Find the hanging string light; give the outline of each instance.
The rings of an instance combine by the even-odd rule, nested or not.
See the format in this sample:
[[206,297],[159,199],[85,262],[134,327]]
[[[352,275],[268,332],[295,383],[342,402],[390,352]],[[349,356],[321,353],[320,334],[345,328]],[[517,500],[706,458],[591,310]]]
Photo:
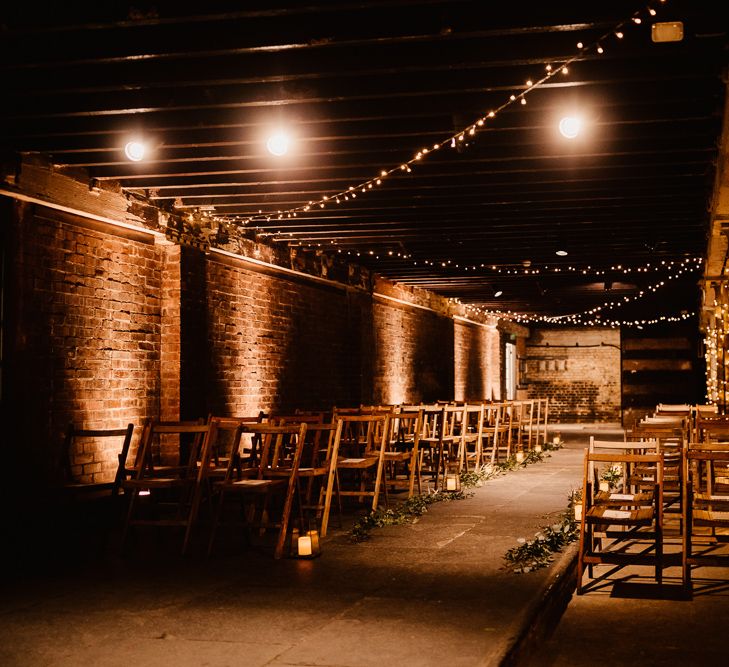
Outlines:
[[[622,39],[625,31],[631,24],[636,26],[642,23],[641,13],[646,13],[653,17],[657,14],[655,8],[649,5],[616,25],[590,44],[577,42],[578,53],[560,62],[546,63],[545,72],[541,77],[527,80],[519,93],[513,93],[500,105],[490,110],[459,131],[446,137],[440,142],[420,148],[412,157],[396,166],[380,170],[379,175],[343,190],[284,211],[278,211],[278,216],[309,211],[313,207],[324,208],[332,199],[336,204],[356,198],[356,190],[364,193],[382,185],[385,179],[399,172],[411,173],[414,164],[447,147],[456,148],[464,142],[466,135],[473,136],[486,125],[487,121],[494,118],[507,108],[517,103],[524,106],[527,102],[526,96],[558,75],[567,75],[572,64],[582,59],[585,54],[593,51],[599,55],[604,53],[606,43],[613,38]],[[238,222],[245,225],[252,223],[270,221],[270,214],[257,213],[238,218]]]
[[701,266],[682,265],[674,272],[658,282],[650,285],[633,295],[627,295],[610,301],[606,301],[601,305],[576,313],[552,316],[528,314],[509,311],[493,310],[485,309],[472,305],[465,306],[478,314],[488,316],[496,316],[521,323],[572,324],[577,324],[605,322],[601,315],[601,311],[607,311],[622,307],[638,300],[665,287],[669,282],[678,278],[685,273],[695,270]]
[[508,312],[490,311],[465,305],[466,309],[472,314],[495,317],[500,320],[514,321],[520,323],[539,323],[560,324],[572,326],[597,327],[608,327],[612,328],[623,327],[630,327],[641,328],[659,324],[683,322],[696,316],[696,311],[682,311],[677,315],[662,315],[651,318],[628,320],[596,318],[571,321],[564,320],[560,321],[547,317],[531,316],[515,316],[519,314],[512,313],[509,317]]
[[[617,275],[628,276],[661,272],[685,265],[695,265],[698,269],[703,263],[703,257],[697,256],[674,260],[665,260],[650,262],[640,266],[633,267],[620,264],[599,268],[590,265],[582,266],[576,264],[567,266],[547,264],[535,267],[530,261],[529,266],[510,264],[499,265],[484,263],[475,264],[466,262],[461,264],[457,262],[452,258],[425,258],[421,256],[413,261],[413,265],[430,266],[455,269],[456,268],[469,272],[476,272],[487,275],[519,275],[574,274],[597,277],[611,275]],[[395,258],[404,259],[411,259],[414,253],[384,249],[380,251],[382,261],[387,261]],[[331,239],[330,246],[339,253],[351,254],[351,247],[342,246]],[[307,247],[311,245],[282,238],[276,240],[287,243],[295,247]]]

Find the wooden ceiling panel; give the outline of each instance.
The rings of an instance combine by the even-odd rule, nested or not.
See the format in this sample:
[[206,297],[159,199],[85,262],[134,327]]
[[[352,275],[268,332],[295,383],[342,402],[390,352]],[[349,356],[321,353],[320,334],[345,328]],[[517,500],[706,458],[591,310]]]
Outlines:
[[[605,295],[634,296],[659,274],[643,273],[608,290],[600,289],[594,272],[621,262],[636,268],[665,260],[667,276],[686,258],[703,254],[725,94],[729,10],[724,3],[682,0],[639,2],[482,3],[475,0],[372,0],[315,4],[279,0],[258,3],[206,2],[65,3],[40,12],[30,4],[3,7],[2,69],[5,95],[0,140],[5,151],[43,154],[59,166],[86,169],[92,178],[112,181],[159,204],[193,212],[203,205],[242,230],[273,242],[346,254],[385,276],[485,307],[541,314],[583,312],[604,301]],[[473,137],[427,156],[407,173],[397,170],[380,186],[320,209],[316,204],[410,160],[417,151],[448,140],[545,74],[545,65],[573,59],[568,72],[527,93],[527,105],[510,104]],[[685,272],[665,295],[649,305],[664,312],[696,309],[698,273]],[[292,155],[277,160],[265,150],[266,135],[275,126],[287,126],[295,139]],[[561,138],[556,128],[559,118],[576,108],[585,116],[588,133],[573,142]],[[683,21],[684,40],[670,44],[653,44],[649,24],[658,20]],[[144,137],[152,148],[144,163],[128,163],[122,148],[132,134]],[[501,300],[492,297],[496,280],[505,292]],[[577,42],[603,46],[579,52]]]

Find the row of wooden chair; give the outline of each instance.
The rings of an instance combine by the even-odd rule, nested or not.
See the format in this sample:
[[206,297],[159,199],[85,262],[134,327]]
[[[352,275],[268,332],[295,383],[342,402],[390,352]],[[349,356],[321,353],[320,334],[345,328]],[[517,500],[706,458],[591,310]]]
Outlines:
[[[688,411],[660,410],[634,427],[623,441],[596,441],[593,437],[585,453],[583,483],[583,501],[578,552],[578,592],[583,592],[585,568],[591,578],[594,565],[603,563],[653,565],[656,580],[660,585],[664,566],[664,540],[667,519],[675,518],[681,548],[682,582],[690,590],[692,567],[702,565],[729,565],[729,443],[718,441],[717,435],[724,435],[723,426],[717,431],[714,427],[723,419],[716,415],[707,417],[693,405]],[[613,471],[615,479],[610,487],[606,471]],[[713,423],[696,429],[706,418]]]
[[149,420],[144,423],[134,457],[129,457],[134,429],[82,430],[69,427],[65,447],[68,478],[74,477],[72,454],[92,450],[87,440],[120,439],[117,471],[113,482],[92,485],[89,479],[78,479],[66,486],[118,495],[122,489],[127,502],[124,541],[134,526],[151,525],[183,528],[182,550],[186,552],[202,506],[206,506],[211,522],[209,551],[213,545],[218,527],[225,520],[227,499],[237,496],[246,507],[243,515],[249,532],[278,528],[274,553],[281,557],[292,520],[304,521],[304,515],[313,512],[325,537],[333,501],[341,516],[342,500],[353,499],[373,510],[392,493],[404,492],[408,497],[423,490],[423,481],[428,476],[435,489],[449,489],[449,481],[464,470],[475,470],[519,448],[533,447],[546,439],[547,400],[520,403],[442,403],[402,406],[361,406],[355,409],[334,408],[331,412],[301,413],[273,417],[262,412],[252,416],[232,418],[210,416],[206,419],[170,422]]

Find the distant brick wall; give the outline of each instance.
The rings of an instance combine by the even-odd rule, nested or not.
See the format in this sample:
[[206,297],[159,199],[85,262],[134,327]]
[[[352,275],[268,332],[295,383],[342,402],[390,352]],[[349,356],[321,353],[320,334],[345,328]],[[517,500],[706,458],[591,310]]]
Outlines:
[[[60,467],[62,435],[70,421],[83,428],[119,428],[159,413],[161,273],[160,249],[134,235],[115,236],[96,230],[77,217],[16,203],[10,216],[13,259],[7,265],[8,297],[5,314],[8,322],[4,388],[13,388],[2,404],[23,429],[22,444],[25,470],[45,471],[46,478],[57,474]],[[72,456],[72,471],[82,481],[109,481],[117,469],[116,451],[81,449]]]
[[582,328],[559,329],[533,329],[526,343],[525,356],[521,361],[523,373],[520,381],[526,385],[528,397],[550,397],[550,420],[566,422],[599,421],[620,422],[621,397],[620,332],[612,329],[596,330]]

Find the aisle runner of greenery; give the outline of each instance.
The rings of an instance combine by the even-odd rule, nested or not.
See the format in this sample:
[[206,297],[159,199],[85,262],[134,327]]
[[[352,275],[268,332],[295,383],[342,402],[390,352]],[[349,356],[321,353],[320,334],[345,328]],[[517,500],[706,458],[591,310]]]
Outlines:
[[[464,499],[472,495],[461,490],[456,492],[437,491],[413,496],[398,506],[393,508],[375,510],[357,520],[350,533],[351,541],[361,542],[370,538],[374,528],[412,523],[427,512],[429,506],[438,502],[447,502]],[[518,461],[514,455],[505,461],[487,465],[478,471],[462,472],[460,476],[462,489],[471,489],[479,486],[491,479],[534,463],[543,462],[549,451],[561,450],[561,445],[547,443],[541,452],[532,450],[526,453],[522,461]],[[528,557],[530,565],[522,565],[523,561],[521,552],[513,555],[513,564],[521,567],[517,571],[528,571],[537,567],[535,558],[530,553]],[[558,540],[550,536],[549,543],[556,545]],[[544,551],[545,545],[540,545],[539,551]],[[517,550],[526,546],[526,541]],[[543,530],[551,531],[551,527]],[[537,548],[532,549],[536,554]],[[507,560],[511,557],[507,555]]]

